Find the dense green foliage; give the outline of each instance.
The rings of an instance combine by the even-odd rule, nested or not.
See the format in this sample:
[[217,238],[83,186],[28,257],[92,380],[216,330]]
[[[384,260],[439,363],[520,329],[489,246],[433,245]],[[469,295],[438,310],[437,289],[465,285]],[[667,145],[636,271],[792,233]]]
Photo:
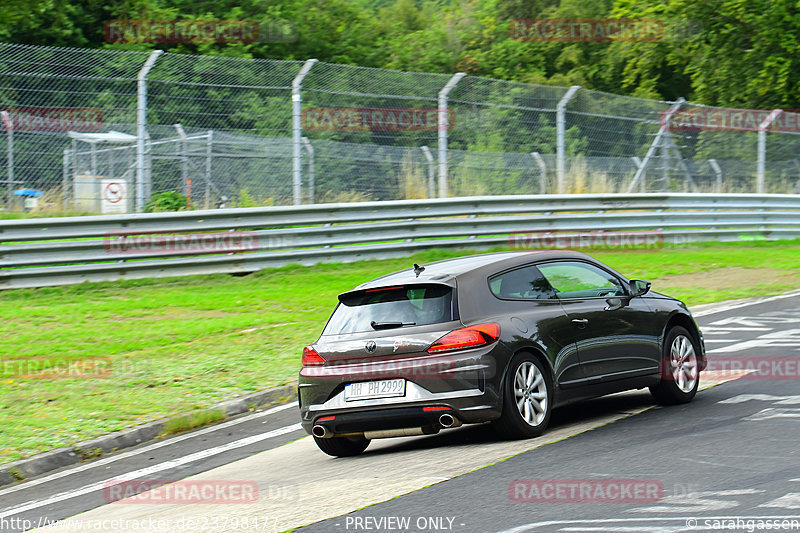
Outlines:
[[[170,51],[244,57],[287,59],[317,58],[323,61],[429,72],[463,71],[475,75],[538,83],[581,86],[615,93],[671,100],[681,96],[703,104],[755,108],[800,108],[800,6],[793,0],[561,0],[451,0],[192,0],[4,0],[0,16],[0,41],[46,45],[145,50],[157,46],[143,43],[111,44],[104,41],[103,23],[113,19],[244,19],[290,26],[289,38],[263,42],[227,44],[202,43],[158,45]],[[509,30],[513,19],[542,18],[623,18],[660,20],[667,31],[667,38],[654,42],[531,42],[513,39]]]
[[145,212],[166,212],[183,210],[187,208],[187,197],[176,191],[166,191],[164,192],[153,195],[150,201],[145,205]]

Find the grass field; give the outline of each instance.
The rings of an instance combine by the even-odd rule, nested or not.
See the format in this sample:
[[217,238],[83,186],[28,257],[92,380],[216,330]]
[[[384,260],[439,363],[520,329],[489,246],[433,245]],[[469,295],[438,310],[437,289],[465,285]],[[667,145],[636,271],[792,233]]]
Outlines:
[[[224,275],[108,283],[0,292],[0,462],[6,462],[179,412],[200,409],[232,396],[295,380],[302,347],[316,339],[334,305],[337,294],[380,274],[435,260],[474,252],[431,251],[403,259],[274,269],[239,278]],[[780,293],[800,286],[800,242],[758,242],[651,250],[595,251],[590,253],[628,276],[653,280],[655,289],[680,298],[693,305],[735,298]],[[86,372],[80,377],[64,377],[38,368],[92,361],[105,372]],[[201,418],[214,419],[219,417],[206,413]]]

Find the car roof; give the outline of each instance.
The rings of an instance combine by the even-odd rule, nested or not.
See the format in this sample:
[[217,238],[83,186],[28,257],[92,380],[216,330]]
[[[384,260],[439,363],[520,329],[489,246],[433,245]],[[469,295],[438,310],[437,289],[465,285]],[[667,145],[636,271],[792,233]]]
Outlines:
[[540,251],[521,251],[486,253],[471,255],[419,265],[425,268],[417,277],[413,263],[406,269],[375,278],[358,286],[353,290],[359,290],[390,285],[396,285],[424,283],[438,283],[454,286],[458,278],[466,274],[487,276],[493,273],[520,265],[540,261],[559,259],[581,259],[596,262],[589,256],[580,252],[560,250],[542,250]]

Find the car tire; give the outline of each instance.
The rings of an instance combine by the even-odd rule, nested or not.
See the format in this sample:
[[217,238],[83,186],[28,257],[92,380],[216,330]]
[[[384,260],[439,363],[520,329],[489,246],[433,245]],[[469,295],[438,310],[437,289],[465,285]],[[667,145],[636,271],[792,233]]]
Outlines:
[[338,457],[347,457],[359,455],[368,447],[370,440],[362,436],[352,436],[325,438],[320,438],[313,436],[314,440],[321,451],[331,456]]
[[545,430],[549,422],[552,409],[552,397],[553,387],[548,373],[539,359],[529,353],[520,353],[513,357],[509,365],[503,384],[503,405],[501,417],[493,422],[496,431],[503,437],[514,439],[532,438],[541,435]]
[[700,352],[695,339],[684,327],[676,326],[669,330],[665,338],[661,367],[661,380],[658,385],[650,387],[650,391],[655,400],[662,405],[670,405],[686,403],[693,399],[698,389],[700,377],[699,364],[697,356]]

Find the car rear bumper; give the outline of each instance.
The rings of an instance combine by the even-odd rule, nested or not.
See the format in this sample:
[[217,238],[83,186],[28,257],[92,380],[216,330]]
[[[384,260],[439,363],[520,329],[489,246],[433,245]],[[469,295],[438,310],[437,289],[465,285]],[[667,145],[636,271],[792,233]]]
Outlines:
[[[438,420],[441,414],[447,412],[463,423],[483,422],[499,416],[499,399],[494,387],[486,387],[486,382],[480,378],[470,383],[462,383],[463,388],[442,392],[431,392],[422,385],[410,380],[406,384],[405,395],[401,397],[366,399],[351,401],[345,399],[344,387],[323,403],[305,405],[301,402],[301,421],[305,430],[310,433],[314,425],[321,424],[334,433],[348,433],[429,426],[440,427]],[[299,393],[302,399],[305,390],[313,389],[315,384],[300,382]],[[320,418],[335,417],[332,421],[320,421]]]
[[311,435],[313,426],[323,426],[330,435],[349,434],[399,429],[422,428],[428,433],[435,433],[444,426],[440,423],[440,417],[445,414],[452,416],[457,422],[455,424],[484,422],[499,417],[500,412],[490,405],[476,405],[459,408],[439,402],[431,405],[404,405],[358,410],[350,409],[338,412],[313,412],[307,409],[302,415],[302,428]]
[[[439,416],[444,412],[430,411],[422,408],[446,407],[461,423],[483,422],[500,416],[499,379],[497,372],[497,359],[507,360],[506,347],[497,343],[490,346],[443,355],[409,354],[392,358],[376,358],[370,361],[340,362],[315,368],[303,368],[299,376],[298,391],[302,425],[309,434],[319,418],[334,416],[334,422],[329,429],[335,433],[355,433],[431,426],[440,429]],[[403,396],[383,398],[346,399],[345,388],[349,383],[401,378],[406,380]]]

